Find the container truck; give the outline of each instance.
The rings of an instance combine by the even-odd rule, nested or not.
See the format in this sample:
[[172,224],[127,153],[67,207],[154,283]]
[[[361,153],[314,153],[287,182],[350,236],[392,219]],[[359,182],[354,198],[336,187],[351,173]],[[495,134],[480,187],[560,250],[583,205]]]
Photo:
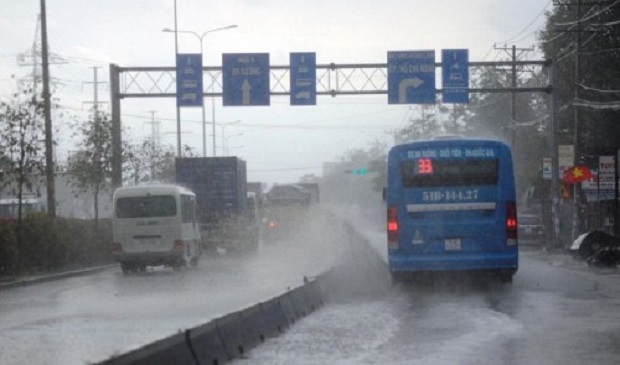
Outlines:
[[258,249],[260,225],[257,218],[255,209],[248,209],[247,177],[246,162],[238,157],[184,157],[175,159],[176,183],[190,189],[196,194],[197,208],[201,227],[203,248],[208,251],[222,250],[226,252],[233,251],[254,251]]

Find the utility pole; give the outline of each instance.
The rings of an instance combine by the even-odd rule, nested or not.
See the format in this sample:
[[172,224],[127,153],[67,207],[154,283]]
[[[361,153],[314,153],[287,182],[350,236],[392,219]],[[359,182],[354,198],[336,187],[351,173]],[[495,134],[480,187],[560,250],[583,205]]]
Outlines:
[[553,59],[548,69],[548,78],[553,91],[549,97],[549,126],[548,131],[550,155],[552,163],[551,170],[551,188],[549,189],[550,195],[552,222],[551,220],[552,244],[554,247],[559,245],[560,226],[559,205],[559,163],[557,137],[557,122],[556,118],[557,112],[557,78],[558,66],[556,60]]
[[43,88],[44,109],[45,129],[45,152],[46,168],[47,202],[47,210],[49,218],[55,221],[56,215],[55,180],[53,154],[53,147],[50,92],[49,87],[49,71],[47,35],[46,16],[46,9],[45,0],[40,0],[41,14],[41,27],[42,49],[42,66]]
[[[177,157],[182,157],[181,142],[181,113],[179,103],[177,99],[176,104],[176,111],[177,143]],[[178,38],[177,15],[177,2],[178,1],[174,0],[174,23],[175,45],[175,63],[177,62],[178,54]]]
[[[517,69],[516,65],[517,57],[517,51],[520,51],[522,53],[528,51],[532,51],[535,49],[533,47],[529,48],[518,48],[514,45],[511,47],[500,47],[494,46],[494,50],[502,50],[507,52],[510,51],[511,61],[512,59],[511,72],[511,87],[515,90],[517,87]],[[511,95],[511,122],[513,125],[511,135],[511,146],[514,148],[516,144],[516,133],[518,125],[517,121],[516,92],[512,90]]]
[[[581,0],[577,0],[576,38],[575,47],[574,72],[574,101],[579,101],[579,87],[576,85],[580,83],[580,68],[581,22]],[[573,216],[572,235],[571,239],[575,240],[578,234],[578,229],[580,225],[580,201],[579,197],[581,193],[580,184],[573,184]],[[574,164],[580,163],[581,150],[579,140],[579,117],[580,119],[579,107],[573,106],[574,128],[573,135],[574,153],[575,159]]]

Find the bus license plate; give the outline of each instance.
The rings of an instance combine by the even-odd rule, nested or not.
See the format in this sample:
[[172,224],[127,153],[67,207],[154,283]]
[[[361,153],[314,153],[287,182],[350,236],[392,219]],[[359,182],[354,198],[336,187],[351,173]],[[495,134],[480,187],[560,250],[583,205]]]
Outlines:
[[445,245],[445,250],[448,251],[452,251],[461,250],[461,240],[459,239],[447,239],[444,241]]
[[143,238],[138,240],[139,244],[152,246],[154,245],[158,245],[159,243],[159,239],[155,238]]

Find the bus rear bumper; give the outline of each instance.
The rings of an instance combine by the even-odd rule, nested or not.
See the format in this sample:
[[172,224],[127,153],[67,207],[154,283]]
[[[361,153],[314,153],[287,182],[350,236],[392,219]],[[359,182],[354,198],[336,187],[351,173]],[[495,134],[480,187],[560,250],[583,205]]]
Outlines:
[[184,260],[184,252],[181,250],[169,250],[171,251],[159,252],[138,252],[115,254],[114,256],[117,262],[124,264],[139,264],[149,266],[167,265],[172,266],[179,266]]
[[399,255],[389,254],[388,259],[390,270],[392,272],[411,272],[434,271],[458,271],[481,270],[494,270],[501,269],[516,272],[518,268],[518,256],[513,253],[496,253],[492,254],[472,254],[453,256],[431,256],[409,255]]

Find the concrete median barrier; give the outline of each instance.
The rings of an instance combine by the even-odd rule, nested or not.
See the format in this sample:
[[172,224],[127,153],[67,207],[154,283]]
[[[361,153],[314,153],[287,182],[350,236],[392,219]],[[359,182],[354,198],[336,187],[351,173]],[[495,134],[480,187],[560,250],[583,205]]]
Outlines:
[[251,343],[249,347],[253,347],[264,342],[269,335],[268,331],[269,329],[269,325],[260,305],[253,306],[242,311],[241,315],[248,331],[248,335],[251,340],[257,342]]
[[299,319],[299,315],[294,304],[294,302],[290,292],[288,292],[278,297],[278,301],[282,310],[284,316],[289,326],[295,323]]
[[279,302],[279,298],[275,298],[259,304],[260,308],[262,314],[264,330],[266,338],[273,337],[278,335],[283,332],[287,329],[289,324]]
[[323,302],[318,281],[314,280],[306,284],[291,291],[290,296],[299,318],[303,317],[312,312],[322,305]]
[[154,342],[143,347],[98,363],[100,365],[166,365],[170,364],[187,365],[193,365],[197,363],[195,357],[187,343],[187,339],[189,335],[189,330],[175,335],[170,336],[161,340]]
[[200,364],[222,364],[234,358],[228,354],[216,326],[216,321],[213,321],[190,330],[190,340],[191,346]]
[[226,351],[231,358],[242,356],[257,342],[246,325],[240,312],[235,312],[215,320],[218,332]]
[[167,365],[222,364],[243,356],[251,349],[259,345],[268,338],[277,336],[302,317],[309,314],[323,304],[320,287],[318,280],[306,280],[304,284],[279,296],[236,312],[231,313],[202,325],[155,342],[125,354],[113,357],[97,364],[101,365]]

